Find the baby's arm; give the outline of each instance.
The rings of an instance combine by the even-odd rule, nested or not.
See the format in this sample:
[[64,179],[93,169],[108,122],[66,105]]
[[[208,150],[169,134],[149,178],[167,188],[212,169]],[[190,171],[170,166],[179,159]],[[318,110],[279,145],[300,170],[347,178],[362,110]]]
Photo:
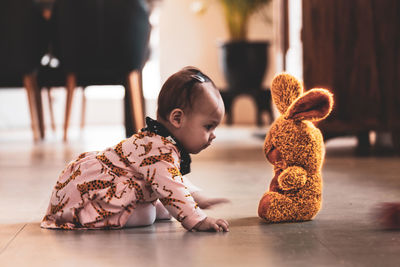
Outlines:
[[156,146],[153,143],[153,149],[138,162],[139,171],[144,174],[146,180],[152,191],[171,215],[179,221],[185,229],[190,230],[194,228],[197,224],[206,219],[207,215],[198,206],[189,191],[184,184],[183,179],[179,171],[179,156],[177,150],[172,145]]
[[[195,201],[201,209],[207,209],[213,206],[218,204],[230,202],[229,200],[222,198],[209,198],[205,196],[201,193],[201,189],[193,184],[187,177],[183,178],[184,183]],[[207,217],[202,221],[201,221],[193,227],[193,230],[202,231],[215,231],[219,232],[224,231],[226,232],[229,231],[229,225],[227,221],[222,219],[218,219]]]
[[296,189],[300,188],[304,186],[307,180],[307,174],[306,170],[301,167],[295,166],[291,166],[286,169],[279,175],[278,180],[279,185],[282,190],[289,190]]
[[207,209],[211,208],[216,205],[231,202],[227,199],[223,198],[209,198],[203,195],[198,191],[192,193],[193,198],[201,209]]
[[201,189],[193,184],[187,177],[183,177],[183,179],[184,183],[191,194],[195,201],[201,209],[207,209],[211,208],[216,205],[231,202],[227,199],[223,198],[209,198],[202,194]]
[[[183,183],[179,181],[181,178],[172,179],[167,176],[160,175],[155,179],[155,183],[153,185],[153,189],[157,194],[160,201],[172,216],[182,223],[182,225],[185,229],[190,230],[196,225],[207,217],[205,213],[197,206],[195,201]],[[157,173],[158,171],[161,169],[157,169]],[[158,173],[161,174],[161,171]]]

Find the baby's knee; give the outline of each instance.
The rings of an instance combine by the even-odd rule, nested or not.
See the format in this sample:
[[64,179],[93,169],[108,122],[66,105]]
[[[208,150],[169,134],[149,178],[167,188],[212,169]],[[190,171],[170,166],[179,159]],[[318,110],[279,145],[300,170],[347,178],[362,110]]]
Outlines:
[[168,211],[158,199],[156,203],[155,202],[156,214],[156,219],[159,220],[168,220],[172,218],[172,217]]
[[132,212],[125,226],[126,227],[149,226],[148,225],[154,224],[156,217],[156,210],[155,206],[151,203],[146,203],[142,204],[138,204],[137,206]]

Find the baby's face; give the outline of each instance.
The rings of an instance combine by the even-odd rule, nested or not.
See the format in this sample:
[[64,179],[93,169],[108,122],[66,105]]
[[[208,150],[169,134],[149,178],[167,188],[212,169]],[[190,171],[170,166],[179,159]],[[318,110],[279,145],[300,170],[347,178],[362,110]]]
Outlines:
[[[213,88],[206,88],[205,92],[197,98],[192,111],[188,114],[186,114],[181,128],[179,130],[179,135],[178,139],[189,153],[196,154],[208,147],[216,136],[214,132],[215,128],[220,124],[224,114],[224,105],[221,97],[218,91]],[[212,86],[211,83],[206,83],[202,86]]]

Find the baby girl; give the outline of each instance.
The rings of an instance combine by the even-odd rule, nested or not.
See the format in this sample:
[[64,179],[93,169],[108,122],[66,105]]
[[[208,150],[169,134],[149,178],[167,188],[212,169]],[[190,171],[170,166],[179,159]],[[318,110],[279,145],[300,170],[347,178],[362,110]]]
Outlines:
[[205,198],[199,191],[184,175],[190,172],[191,154],[196,154],[209,146],[215,137],[214,131],[221,121],[224,114],[224,106],[221,96],[210,78],[194,67],[187,67],[168,78],[162,87],[158,100],[157,120],[146,119],[147,126],[138,133],[103,151],[88,152],[82,154],[68,165],[61,174],[53,190],[49,206],[41,224],[42,228],[81,229],[96,229],[129,227],[151,225],[158,219],[176,218],[186,230],[209,231],[228,231],[228,224],[227,220],[208,217],[202,209],[228,201],[220,198]]

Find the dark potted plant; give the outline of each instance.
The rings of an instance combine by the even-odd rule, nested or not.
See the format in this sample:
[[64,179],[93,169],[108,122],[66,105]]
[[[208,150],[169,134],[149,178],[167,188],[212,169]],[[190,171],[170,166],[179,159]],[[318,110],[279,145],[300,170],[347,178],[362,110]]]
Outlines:
[[272,2],[272,0],[218,0],[223,8],[227,27],[229,32],[230,40],[221,44],[221,63],[224,74],[230,90],[239,90],[237,91],[259,89],[262,87],[262,83],[268,63],[268,50],[270,43],[267,41],[249,41],[247,37],[248,27],[250,17]]
[[243,93],[249,94],[254,100],[257,107],[257,125],[262,126],[262,111],[268,111],[272,122],[273,118],[271,103],[271,96],[269,90],[264,90],[262,83],[265,75],[268,64],[268,49],[271,43],[267,41],[249,41],[247,36],[250,18],[257,13],[265,16],[266,22],[271,23],[270,17],[265,13],[267,5],[271,4],[273,0],[194,0],[191,7],[193,12],[200,14],[205,12],[211,2],[219,2],[222,6],[229,35],[229,40],[220,44],[221,54],[220,61],[227,85],[227,88],[221,90],[221,94],[224,101],[227,118],[226,122],[229,126],[233,121],[231,109],[235,98]]

